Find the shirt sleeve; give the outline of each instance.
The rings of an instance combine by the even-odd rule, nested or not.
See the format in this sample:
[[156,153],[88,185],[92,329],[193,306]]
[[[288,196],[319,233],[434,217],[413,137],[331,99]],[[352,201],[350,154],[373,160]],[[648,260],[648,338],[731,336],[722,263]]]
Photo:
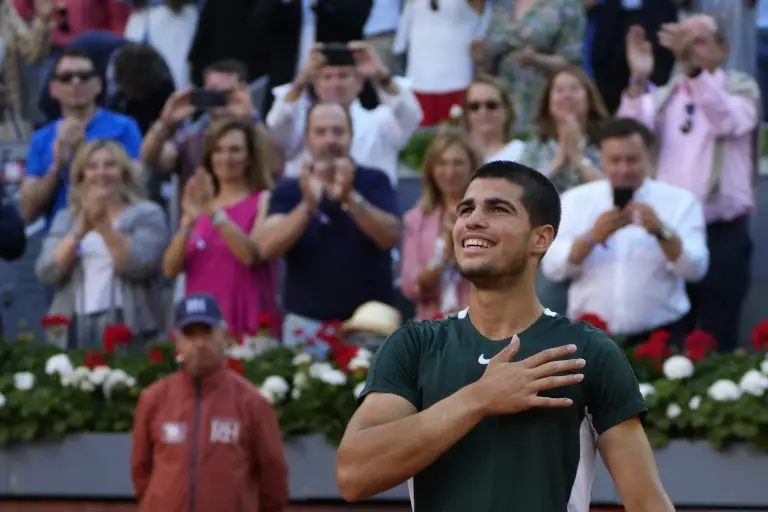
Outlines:
[[152,471],[153,461],[152,452],[153,454],[151,431],[150,427],[151,419],[151,398],[146,391],[140,395],[134,418],[132,433],[131,468],[131,474],[132,482],[137,499],[139,503],[142,501],[149,483]]
[[570,258],[572,247],[575,241],[587,230],[583,228],[585,216],[584,206],[576,199],[574,192],[578,192],[578,187],[564,193],[561,197],[562,213],[561,218],[562,220],[556,237],[543,259],[541,265],[542,272],[549,279],[556,282],[560,282],[570,279],[577,279],[581,276],[584,266],[571,263]]
[[584,358],[586,362],[584,383],[587,409],[592,418],[592,425],[599,434],[631,418],[644,415],[647,409],[632,367],[620,347],[603,332],[590,326],[584,326],[586,339],[584,351]]
[[131,118],[126,119],[126,126],[120,137],[120,141],[129,157],[133,159],[138,159],[140,154],[142,138],[138,124]]
[[37,132],[31,139],[28,149],[25,174],[30,177],[39,178],[43,177],[46,173],[50,164],[50,156],[51,148],[44,148],[44,138],[40,136],[42,132]]
[[301,201],[301,190],[296,179],[285,179],[278,182],[272,192],[269,204],[269,210],[268,215],[281,214],[289,214]]
[[682,253],[675,262],[669,262],[669,268],[674,274],[688,282],[697,282],[704,278],[709,266],[709,252],[706,237],[706,223],[702,204],[693,196],[685,192],[688,197],[688,206],[682,209],[680,217],[671,226],[675,229],[682,243]]
[[411,322],[400,328],[389,337],[376,353],[368,371],[367,380],[359,398],[360,403],[369,393],[383,393],[397,395],[407,400],[421,411],[421,398],[418,388],[418,379],[420,355],[420,339],[414,323]]
[[396,192],[388,176],[382,171],[376,170],[372,170],[370,179],[363,190],[358,190],[371,204],[384,211],[400,217],[401,213]]

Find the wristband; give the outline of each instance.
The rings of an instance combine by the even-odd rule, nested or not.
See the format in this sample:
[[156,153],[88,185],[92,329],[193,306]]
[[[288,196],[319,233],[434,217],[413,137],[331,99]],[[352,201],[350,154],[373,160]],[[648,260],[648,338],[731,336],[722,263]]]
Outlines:
[[217,209],[211,216],[211,220],[214,226],[218,226],[222,224],[228,220],[227,214],[223,210]]

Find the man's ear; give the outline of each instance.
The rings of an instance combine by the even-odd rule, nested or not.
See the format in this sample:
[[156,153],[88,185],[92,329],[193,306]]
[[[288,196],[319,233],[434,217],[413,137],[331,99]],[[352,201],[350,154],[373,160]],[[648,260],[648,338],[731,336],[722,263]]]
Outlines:
[[555,236],[555,232],[553,226],[547,224],[547,225],[540,226],[533,229],[530,242],[531,246],[531,252],[538,255],[541,259],[552,244]]

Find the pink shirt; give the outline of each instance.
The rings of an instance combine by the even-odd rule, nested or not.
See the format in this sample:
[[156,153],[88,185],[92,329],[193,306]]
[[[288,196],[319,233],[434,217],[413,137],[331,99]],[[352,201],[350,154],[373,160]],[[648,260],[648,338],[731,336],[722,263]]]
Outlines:
[[[719,69],[712,73],[705,71],[695,78],[684,78],[668,102],[663,112],[657,113],[651,93],[632,99],[624,95],[617,116],[636,118],[655,131],[658,127],[656,115],[662,116],[662,132],[656,134],[661,143],[656,179],[687,189],[703,202],[706,222],[727,221],[752,212],[754,205],[754,191],[753,184],[754,166],[752,156],[753,133],[759,122],[756,103],[740,96],[729,94],[725,91],[725,73]],[[719,137],[725,139],[723,169],[718,199],[707,202],[708,186],[714,149],[714,140]],[[681,128],[685,123],[691,127],[689,133],[682,133]]]
[[[261,327],[260,320],[263,313],[268,314],[273,328],[280,324],[276,298],[277,290],[277,269],[275,263],[265,262],[250,267],[240,262],[231,251],[207,215],[201,215],[197,222],[187,244],[184,263],[184,269],[186,273],[186,293],[207,292],[214,296],[220,304],[222,312],[231,332],[241,334],[251,334],[258,333]],[[250,233],[258,214],[260,192],[256,192],[241,202],[224,209],[230,219],[243,233]]]
[[[51,38],[51,43],[56,46],[65,46],[70,43],[73,38],[89,30],[102,30],[109,31],[122,36],[128,18],[131,12],[131,7],[129,3],[116,0],[65,0],[68,7],[68,20],[70,29],[68,33],[64,33],[59,30],[59,16],[55,9],[53,16],[55,23]],[[34,0],[13,0],[14,5],[23,19],[31,19],[34,14]],[[58,0],[54,5],[59,5]]]
[[[441,313],[441,299],[439,294],[434,296],[425,294],[419,284],[418,279],[422,270],[430,264],[436,250],[437,240],[441,230],[442,208],[437,208],[429,214],[425,215],[418,205],[404,214],[404,227],[401,277],[401,289],[404,295],[416,304],[416,311],[415,320],[430,319]],[[462,278],[458,285],[458,294],[460,310],[469,306],[469,283]]]

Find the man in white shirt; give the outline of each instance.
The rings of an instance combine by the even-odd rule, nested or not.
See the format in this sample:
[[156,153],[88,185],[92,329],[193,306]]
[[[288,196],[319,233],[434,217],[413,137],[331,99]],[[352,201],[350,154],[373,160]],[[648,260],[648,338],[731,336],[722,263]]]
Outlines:
[[618,118],[607,123],[600,136],[601,166],[607,178],[575,187],[562,195],[562,220],[559,234],[542,262],[543,274],[555,281],[572,280],[569,292],[569,317],[574,318],[585,313],[595,313],[606,320],[612,333],[629,337],[631,342],[643,342],[651,331],[665,328],[678,343],[686,332],[683,318],[691,306],[685,290],[685,281],[696,282],[704,277],[709,264],[704,215],[701,203],[689,192],[681,188],[647,178],[653,135],[644,125],[630,118]]
[[[416,98],[403,79],[394,78],[378,56],[365,42],[354,41],[348,44],[349,50],[334,48],[332,53],[327,45],[318,44],[314,46],[302,71],[292,83],[276,87],[273,91],[275,101],[267,116],[266,124],[274,140],[283,147],[286,159],[285,177],[298,177],[301,169],[301,157],[305,150],[306,115],[312,100],[309,90],[310,85],[319,101],[339,103],[348,109],[354,128],[351,156],[360,165],[381,170],[386,173],[393,185],[397,183],[399,153],[420,124],[422,117],[422,111]],[[366,110],[357,99],[367,78],[374,84],[381,104],[373,110]]]

